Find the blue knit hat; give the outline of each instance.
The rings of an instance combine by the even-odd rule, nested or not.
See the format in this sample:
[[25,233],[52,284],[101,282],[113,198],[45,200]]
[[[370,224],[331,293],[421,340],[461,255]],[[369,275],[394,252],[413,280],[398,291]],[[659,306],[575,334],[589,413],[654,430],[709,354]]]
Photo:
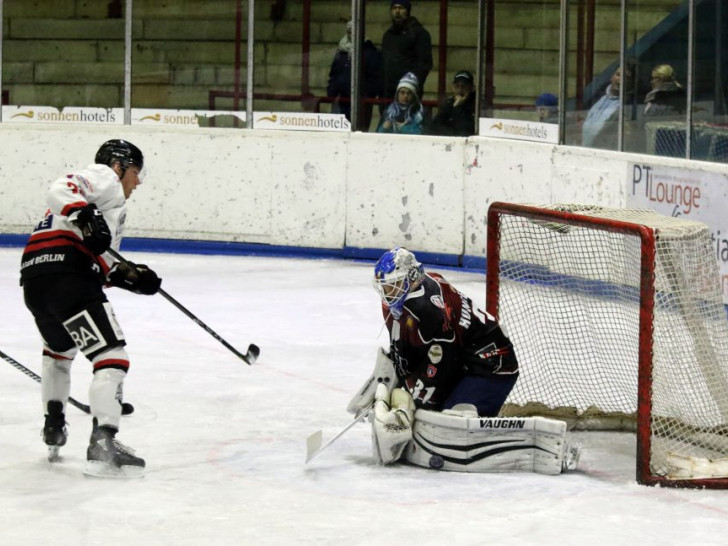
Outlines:
[[391,0],[390,7],[396,5],[400,5],[406,8],[406,9],[408,13],[409,14],[411,10],[411,4],[410,0]]
[[558,101],[557,97],[552,94],[548,93],[543,93],[538,96],[535,102],[535,106],[539,106],[554,107],[558,106]]

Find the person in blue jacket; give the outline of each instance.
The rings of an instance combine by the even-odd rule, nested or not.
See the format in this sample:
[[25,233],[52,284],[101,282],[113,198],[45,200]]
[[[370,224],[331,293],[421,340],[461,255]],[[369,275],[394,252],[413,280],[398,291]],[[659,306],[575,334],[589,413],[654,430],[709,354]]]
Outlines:
[[423,110],[418,93],[419,85],[418,79],[412,72],[408,72],[399,81],[393,102],[384,111],[377,129],[378,133],[412,134],[422,134]]

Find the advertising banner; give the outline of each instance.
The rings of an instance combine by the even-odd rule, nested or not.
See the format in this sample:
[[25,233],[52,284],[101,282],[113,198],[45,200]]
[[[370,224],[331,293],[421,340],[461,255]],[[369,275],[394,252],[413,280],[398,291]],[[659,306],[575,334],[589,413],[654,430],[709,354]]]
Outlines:
[[559,130],[557,124],[553,124],[515,120],[492,118],[479,118],[479,136],[483,136],[501,138],[534,141],[553,144],[558,144]]
[[681,217],[702,222],[708,225],[715,248],[715,254],[719,266],[724,304],[728,303],[728,176],[723,174],[663,166],[647,163],[628,163],[628,171],[627,206],[631,208],[648,208],[666,216]]

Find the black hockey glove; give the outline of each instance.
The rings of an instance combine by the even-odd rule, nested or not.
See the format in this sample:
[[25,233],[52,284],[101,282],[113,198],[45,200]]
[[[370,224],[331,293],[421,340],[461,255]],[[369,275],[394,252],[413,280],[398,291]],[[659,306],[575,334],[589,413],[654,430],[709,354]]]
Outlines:
[[111,285],[125,289],[138,294],[152,295],[158,292],[162,281],[153,270],[142,264],[130,264],[120,263],[116,265],[108,275],[108,279]]
[[95,255],[103,254],[110,247],[112,240],[111,232],[105,220],[101,211],[97,208],[95,204],[91,203],[79,209],[74,222],[82,232],[84,245]]

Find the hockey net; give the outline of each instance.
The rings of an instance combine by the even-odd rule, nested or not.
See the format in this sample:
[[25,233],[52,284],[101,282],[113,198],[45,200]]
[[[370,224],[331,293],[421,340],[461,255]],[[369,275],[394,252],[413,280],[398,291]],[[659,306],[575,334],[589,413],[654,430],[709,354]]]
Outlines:
[[513,343],[521,366],[520,378],[503,409],[503,416],[542,415],[564,419],[576,429],[629,429],[637,431],[637,479],[640,483],[695,487],[728,487],[728,438],[728,321],[720,290],[715,250],[707,226],[699,222],[666,217],[649,210],[612,209],[579,205],[554,205],[542,208],[494,202],[488,212],[487,310],[500,321]]

